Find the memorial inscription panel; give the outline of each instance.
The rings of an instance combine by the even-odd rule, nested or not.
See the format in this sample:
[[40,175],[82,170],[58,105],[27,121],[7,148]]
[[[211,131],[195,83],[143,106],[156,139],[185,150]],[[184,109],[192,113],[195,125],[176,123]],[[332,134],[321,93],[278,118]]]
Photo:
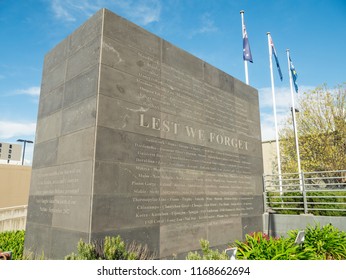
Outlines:
[[[248,232],[262,229],[262,158],[257,91],[225,73],[148,32],[106,10],[101,10],[79,29],[56,47],[46,58],[39,112],[29,207],[26,248],[33,247],[45,250],[48,258],[61,258],[75,248],[76,242],[81,238],[89,241],[109,235],[119,234],[127,241],[135,240],[149,245],[159,258],[183,257],[189,251],[198,249],[200,238],[208,239],[212,246],[221,247],[236,238],[240,239]],[[40,245],[33,235],[38,232],[42,240]],[[62,75],[62,65],[67,68]],[[56,100],[61,100],[57,105],[52,105]]]

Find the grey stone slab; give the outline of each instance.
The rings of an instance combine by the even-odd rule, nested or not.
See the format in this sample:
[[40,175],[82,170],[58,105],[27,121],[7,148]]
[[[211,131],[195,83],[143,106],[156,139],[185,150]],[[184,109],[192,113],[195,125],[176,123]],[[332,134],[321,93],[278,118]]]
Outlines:
[[50,69],[45,69],[43,73],[42,81],[41,86],[41,93],[43,97],[63,84],[65,80],[66,68],[67,60],[60,60],[59,63],[54,68]]
[[62,108],[62,104],[64,88],[64,84],[49,93],[48,95],[43,95],[45,94],[41,93],[40,98],[38,113],[38,119],[43,118],[52,114],[56,112]]
[[[96,160],[110,161],[113,162],[134,163],[136,162],[137,152],[136,150],[140,149],[140,147],[134,150],[135,142],[141,147],[141,138],[137,135],[128,133],[121,131],[110,129],[102,127],[98,127],[97,138],[96,156]],[[152,155],[153,161],[148,156],[144,156],[149,159],[151,164],[158,165],[158,161],[155,159],[155,155]],[[155,143],[151,143],[151,147],[157,147],[154,149],[158,149],[159,145]]]
[[67,50],[69,42],[69,38],[67,38],[61,42],[48,53],[46,54],[44,62],[44,72],[49,72],[63,61],[67,59],[68,54]]
[[[147,129],[143,128],[143,126],[141,130],[139,117],[141,112],[145,112],[150,109],[142,106],[127,102],[122,101],[118,99],[112,98],[107,97],[103,95],[99,95],[99,110],[98,125],[115,129],[129,131],[133,132],[137,131],[140,132],[142,131],[158,136],[160,135],[160,131],[152,131],[150,130],[147,132]],[[159,116],[158,112],[155,114]]]
[[62,115],[61,111],[59,111],[47,117],[43,118],[39,118],[37,122],[35,143],[39,143],[58,138],[60,136],[61,132],[61,125],[62,119],[61,115]]
[[[213,248],[218,245],[230,244],[235,240],[242,240],[242,221],[240,217],[234,217],[215,221],[210,221],[208,224],[208,240]],[[227,248],[223,248],[224,251]]]
[[96,13],[87,21],[83,24],[69,36],[68,45],[68,55],[70,56],[72,55],[84,46],[97,37],[101,35],[102,29],[102,25],[104,9],[101,9]]
[[91,203],[91,195],[72,195],[70,196],[54,196],[49,206],[49,211],[52,212],[52,227],[59,228],[69,229],[70,230],[88,233],[90,229]]
[[203,68],[204,62],[190,54],[179,48],[166,41],[162,41],[162,62],[177,69],[181,69],[180,71],[200,80],[203,80]]
[[121,100],[100,95],[99,104],[99,125],[110,128],[148,135],[206,147],[220,150],[228,153],[253,154],[260,154],[260,149],[258,143],[248,136],[229,132],[212,126],[199,123],[195,123],[190,120],[186,120],[181,116],[173,116],[169,114],[163,113],[151,108],[126,102]]
[[90,195],[92,190],[93,162],[91,161],[83,161],[74,163],[41,168],[32,170],[31,181],[30,195],[48,195],[52,196],[59,195]]
[[96,124],[96,97],[92,97],[81,102],[77,103],[70,107],[62,111],[62,125],[61,134],[63,135],[83,129],[89,128],[90,127],[94,127]]
[[84,129],[75,133],[72,133],[64,136],[59,139],[59,145],[57,153],[57,163],[62,164],[83,161],[88,160],[92,160],[94,153],[95,131],[95,126],[90,128]]
[[129,101],[138,104],[142,104],[144,99],[140,97],[139,92],[139,87],[136,76],[131,75],[106,65],[101,65],[101,74],[100,93],[107,96],[112,97],[119,99]]
[[49,203],[53,198],[53,196],[49,195],[32,195],[29,197],[28,210],[27,221],[30,222],[51,227],[52,225],[52,220],[53,214],[49,209]]
[[153,56],[160,57],[160,38],[132,23],[105,9],[104,26],[104,36],[121,41],[129,47],[133,47],[146,52]]
[[63,107],[65,108],[71,106],[74,102],[79,102],[87,98],[97,95],[97,91],[99,74],[99,68],[97,64],[95,66],[86,71],[70,80],[66,82],[63,100]]
[[89,42],[68,58],[67,62],[66,79],[67,81],[80,74],[86,71],[93,66],[99,63],[100,58],[101,40],[101,35]]
[[137,76],[140,68],[142,65],[138,56],[138,53],[135,49],[127,48],[119,42],[106,37],[104,37],[102,44],[102,58],[101,60],[102,64],[106,65],[111,67]]
[[121,181],[119,177],[119,173],[120,165],[119,163],[105,162],[99,160],[95,162],[95,168],[94,191],[95,194],[113,194],[118,193],[123,194],[128,192],[128,184],[121,184]]
[[262,231],[263,227],[263,222],[261,218],[263,216],[259,215],[253,215],[255,216],[243,217],[241,218],[242,222],[242,239],[245,240],[246,233],[247,234],[249,234],[253,232],[257,232]]
[[150,227],[158,224],[160,209],[159,196],[148,196],[140,195],[136,196],[104,195],[94,195],[92,216],[93,215],[92,231],[96,232],[107,231],[112,231],[133,228],[142,228],[146,226]]
[[244,84],[231,76],[141,28],[103,9],[47,55],[43,74],[30,195],[26,246],[37,246],[33,236],[41,229],[47,235],[39,248],[46,250],[48,258],[62,258],[76,248],[79,239],[92,240],[119,234],[127,241],[137,241],[148,245],[161,259],[184,258],[188,251],[199,250],[199,239],[208,239],[213,247],[223,250],[232,239],[241,239],[246,233],[261,230],[263,206],[261,176],[263,171],[258,101],[257,90]]
[[200,223],[187,223],[179,225],[167,225],[161,226],[160,231],[160,258],[171,258],[176,255],[190,251],[194,251],[200,249],[199,240],[203,239],[207,239],[208,234],[206,224]]
[[[50,253],[49,258],[52,259],[62,259],[73,252],[77,253],[77,246],[79,241],[81,240],[85,242],[89,242],[89,234],[84,232],[74,231],[67,230],[59,228],[52,228],[51,237],[50,250],[49,248]],[[65,242],[61,242],[62,239]]]
[[211,64],[204,63],[204,81],[205,81],[211,85],[217,87],[217,88],[233,94],[235,90],[234,87],[235,79],[229,75],[222,71],[210,65]]
[[138,164],[128,164],[107,162],[97,161],[95,164],[95,173],[94,194],[115,195],[115,194],[122,195],[153,194],[159,194],[160,190],[160,182],[159,171],[147,166],[145,167]]
[[28,232],[31,234],[26,234],[25,238],[24,249],[24,255],[29,257],[29,259],[39,259],[43,258],[48,259],[50,258],[50,252],[51,236],[52,228],[47,226],[41,225],[34,222],[27,221],[26,226],[26,232]]
[[55,165],[57,162],[57,158],[59,139],[54,139],[46,142],[35,144],[33,159],[33,169],[42,167]]

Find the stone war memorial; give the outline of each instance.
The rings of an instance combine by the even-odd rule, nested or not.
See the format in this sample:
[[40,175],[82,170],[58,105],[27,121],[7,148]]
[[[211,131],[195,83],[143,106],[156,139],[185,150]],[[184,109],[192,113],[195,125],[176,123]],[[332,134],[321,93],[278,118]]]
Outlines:
[[44,65],[38,116],[26,230],[25,249],[39,253],[43,252],[46,259],[62,259],[77,248],[79,239],[89,242],[118,234],[126,241],[147,244],[159,259],[185,258],[187,252],[198,250],[200,239],[207,239],[212,247],[226,249],[228,243],[244,237],[246,233],[262,230],[263,199],[262,194],[262,174],[263,170],[258,97],[257,90],[236,79],[164,40],[103,8],[46,55]]

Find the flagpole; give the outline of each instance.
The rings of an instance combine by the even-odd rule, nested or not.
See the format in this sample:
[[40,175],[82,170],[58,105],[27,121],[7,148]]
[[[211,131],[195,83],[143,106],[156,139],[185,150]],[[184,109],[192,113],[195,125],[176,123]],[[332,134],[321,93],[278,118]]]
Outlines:
[[296,118],[294,95],[293,88],[293,83],[291,69],[290,64],[291,66],[289,49],[287,49],[286,52],[287,53],[288,69],[290,82],[290,86],[292,105],[293,127],[294,127],[295,143],[297,156],[297,160],[299,177],[300,187],[300,191],[304,190],[303,189],[302,184],[302,175],[300,159],[299,145],[297,129]]
[[275,128],[276,141],[276,145],[278,164],[279,186],[280,190],[280,195],[282,195],[282,180],[281,167],[280,148],[279,143],[278,130],[276,112],[276,106],[275,91],[274,80],[272,62],[272,52],[271,41],[270,32],[267,32],[268,41],[269,55],[270,70],[271,80],[272,95],[273,103],[273,109]]
[[[249,85],[248,67],[248,62],[249,61],[245,60],[244,61],[245,74],[246,84]],[[242,35],[244,39],[244,24],[245,26],[244,21],[244,10],[242,10],[240,11],[242,23]]]

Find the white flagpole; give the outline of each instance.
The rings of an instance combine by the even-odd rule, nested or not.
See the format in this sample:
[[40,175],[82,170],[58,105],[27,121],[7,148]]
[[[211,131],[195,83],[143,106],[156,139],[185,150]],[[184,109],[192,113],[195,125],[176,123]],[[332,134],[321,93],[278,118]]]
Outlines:
[[273,109],[275,128],[276,141],[276,145],[278,164],[279,186],[280,188],[280,196],[282,193],[282,182],[281,167],[280,148],[279,143],[278,130],[276,114],[276,106],[275,91],[274,80],[272,62],[272,54],[271,39],[270,32],[267,32],[268,41],[269,55],[270,70],[271,78],[272,95],[273,103]]
[[286,50],[287,54],[288,68],[290,82],[290,86],[292,105],[293,127],[294,127],[295,142],[297,157],[298,171],[299,175],[300,187],[300,191],[304,190],[303,189],[302,184],[302,178],[301,167],[300,158],[299,145],[297,129],[295,106],[294,96],[293,85],[292,75],[291,71],[290,62],[290,58],[289,49]]
[[[248,62],[249,61],[245,60],[244,61],[245,74],[246,84],[249,85],[248,67]],[[243,41],[244,39],[244,24],[245,26],[244,21],[244,10],[242,10],[240,11],[242,23],[242,31]]]

